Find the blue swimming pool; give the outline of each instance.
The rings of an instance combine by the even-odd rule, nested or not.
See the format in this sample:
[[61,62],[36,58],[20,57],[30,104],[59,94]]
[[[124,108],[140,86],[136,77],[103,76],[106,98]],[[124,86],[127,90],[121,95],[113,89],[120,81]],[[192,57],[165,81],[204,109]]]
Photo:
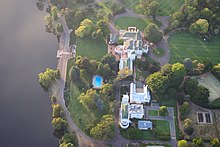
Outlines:
[[93,76],[93,88],[101,88],[103,80],[104,79],[100,76]]

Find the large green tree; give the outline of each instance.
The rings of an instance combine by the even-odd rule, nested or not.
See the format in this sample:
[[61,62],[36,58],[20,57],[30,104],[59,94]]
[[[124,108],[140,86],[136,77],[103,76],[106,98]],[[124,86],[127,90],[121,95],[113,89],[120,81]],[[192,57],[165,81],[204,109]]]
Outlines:
[[170,86],[175,88],[178,87],[179,87],[183,80],[185,75],[186,75],[186,69],[184,65],[178,62],[174,64],[173,64],[171,69],[172,71],[172,73],[170,77],[169,78]]
[[60,75],[58,70],[54,70],[49,68],[48,67],[44,73],[42,73],[38,74],[39,80],[40,85],[46,90],[48,90],[48,89],[51,85],[52,84],[56,81],[57,77],[58,79]]
[[160,42],[162,40],[163,36],[163,34],[155,24],[151,23],[145,28],[144,33],[145,38],[151,42],[156,43]]
[[189,28],[191,32],[195,33],[199,32],[197,33],[202,33],[203,34],[208,32],[209,24],[207,20],[205,19],[198,19],[195,23],[191,24],[190,28]]
[[90,130],[90,135],[97,139],[108,140],[113,138],[114,136],[114,116],[110,115],[104,115],[101,119],[101,121],[94,127]]
[[56,117],[58,118],[53,118],[52,123],[53,128],[56,130],[63,131],[67,128],[67,124],[66,120],[65,120],[60,117]]
[[84,106],[89,108],[90,109],[94,109],[95,107],[95,100],[97,97],[97,95],[96,90],[90,89],[85,92],[87,93],[81,93],[80,97],[79,95],[80,104],[81,102]]
[[156,73],[150,75],[146,80],[146,82],[149,86],[152,91],[157,94],[165,94],[168,88],[168,76],[163,76],[160,72],[156,72]]

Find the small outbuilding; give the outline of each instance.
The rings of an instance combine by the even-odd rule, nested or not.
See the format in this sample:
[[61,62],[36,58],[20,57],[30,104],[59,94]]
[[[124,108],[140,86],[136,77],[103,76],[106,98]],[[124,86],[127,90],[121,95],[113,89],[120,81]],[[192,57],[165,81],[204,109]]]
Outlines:
[[141,130],[152,130],[153,126],[152,127],[152,122],[151,121],[147,121],[142,120],[138,121],[138,128]]

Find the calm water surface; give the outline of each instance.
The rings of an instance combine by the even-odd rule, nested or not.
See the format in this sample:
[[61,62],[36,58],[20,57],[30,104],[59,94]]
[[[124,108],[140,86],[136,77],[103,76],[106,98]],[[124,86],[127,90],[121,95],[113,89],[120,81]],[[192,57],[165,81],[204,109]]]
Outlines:
[[42,90],[38,83],[38,73],[44,71],[46,67],[56,68],[56,56],[57,42],[56,37],[45,32],[43,18],[46,12],[39,11],[35,5],[35,0],[0,0],[0,147],[58,147],[58,140],[53,135],[53,130],[51,126],[51,104],[47,93]]

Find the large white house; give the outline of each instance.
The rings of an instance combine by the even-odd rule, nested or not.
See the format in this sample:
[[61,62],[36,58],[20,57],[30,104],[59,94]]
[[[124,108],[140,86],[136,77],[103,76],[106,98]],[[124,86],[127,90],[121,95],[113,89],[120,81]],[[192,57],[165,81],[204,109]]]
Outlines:
[[123,95],[121,103],[121,105],[119,113],[119,123],[121,127],[121,128],[125,129],[129,127],[130,119],[134,118],[138,119],[142,119],[144,116],[144,107],[143,103],[149,103],[151,98],[150,96],[150,92],[149,91],[148,86],[143,86],[143,88],[136,88],[136,84],[135,83],[131,83],[130,86],[130,94]]
[[128,29],[126,30],[120,30],[119,33],[119,39],[121,39],[124,41],[123,45],[119,45],[115,48],[115,52],[120,55],[120,59],[119,68],[121,70],[127,67],[132,71],[133,71],[133,62],[137,56],[138,59],[139,57],[140,59],[143,53],[148,53],[148,45],[143,43],[143,38],[140,31],[135,27],[128,27]]
[[151,99],[150,92],[148,86],[149,85],[144,85],[143,88],[137,88],[135,83],[131,83],[130,86],[130,102],[133,103],[149,103]]

